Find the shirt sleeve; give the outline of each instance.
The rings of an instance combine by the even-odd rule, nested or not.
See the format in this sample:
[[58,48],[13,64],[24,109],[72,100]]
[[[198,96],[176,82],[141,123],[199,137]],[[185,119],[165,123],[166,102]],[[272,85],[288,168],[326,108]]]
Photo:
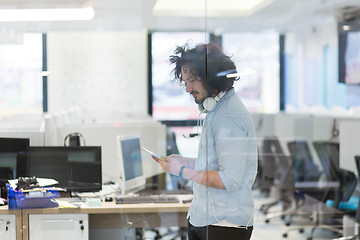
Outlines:
[[245,115],[224,117],[214,125],[213,131],[217,155],[219,163],[219,175],[227,191],[235,191],[240,188],[244,177],[248,157],[249,151],[249,140],[247,132],[248,121]]

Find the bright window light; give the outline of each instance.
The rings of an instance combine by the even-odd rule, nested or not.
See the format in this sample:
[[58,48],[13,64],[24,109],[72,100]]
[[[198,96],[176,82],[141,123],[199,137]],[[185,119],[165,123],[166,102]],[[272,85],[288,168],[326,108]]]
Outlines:
[[86,7],[82,8],[71,8],[37,9],[0,9],[0,22],[12,22],[33,21],[70,21],[91,20],[95,15],[95,10],[91,7]]

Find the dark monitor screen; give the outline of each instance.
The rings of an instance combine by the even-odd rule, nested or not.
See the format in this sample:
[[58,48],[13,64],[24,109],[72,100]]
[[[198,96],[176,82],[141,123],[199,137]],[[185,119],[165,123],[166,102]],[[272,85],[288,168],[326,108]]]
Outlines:
[[359,17],[353,21],[346,22],[342,22],[338,24],[339,42],[339,52],[338,50],[339,58],[339,81],[348,84],[360,84],[360,25],[357,23],[360,21],[360,17]]
[[0,167],[7,168],[12,168],[12,177],[17,179],[19,175],[24,175],[26,170],[24,165],[26,162],[26,156],[29,146],[30,139],[24,138],[0,138]]
[[72,192],[96,192],[102,189],[101,155],[101,147],[98,146],[94,147],[57,147],[29,147],[28,164],[28,176],[34,176],[38,178],[49,178],[54,179],[59,182],[56,186],[60,187]]

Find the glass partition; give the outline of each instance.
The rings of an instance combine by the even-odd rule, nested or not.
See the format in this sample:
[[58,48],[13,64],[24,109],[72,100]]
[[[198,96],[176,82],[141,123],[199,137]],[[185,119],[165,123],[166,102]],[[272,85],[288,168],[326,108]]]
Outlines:
[[[90,239],[199,239],[239,239],[274,240],[289,236],[293,239],[313,238],[312,227],[331,223],[330,229],[337,233],[342,226],[340,202],[354,199],[356,180],[351,172],[357,172],[359,126],[358,119],[359,86],[337,83],[337,30],[335,14],[339,1],[313,1],[255,0],[249,1],[221,0],[93,0],[91,4],[95,12],[93,18],[85,20],[1,22],[0,42],[4,41],[4,29],[15,29],[24,31],[24,44],[0,44],[0,118],[0,137],[18,137],[29,136],[31,145],[35,143],[45,148],[63,145],[67,137],[81,136],[88,147],[101,145],[101,191],[89,192],[63,193],[67,198],[79,200],[76,206],[89,215]],[[140,185],[128,192],[122,183],[125,179],[124,152],[127,159],[133,159],[142,175]],[[137,137],[136,152],[116,141],[126,135]],[[75,172],[85,178],[91,168],[81,165]],[[47,67],[47,82],[42,86],[41,67]],[[303,233],[290,232],[289,224],[305,229]],[[46,33],[47,49],[42,49],[41,33]],[[318,236],[328,240],[333,236],[325,230]],[[47,100],[48,112],[44,115],[42,110],[43,99]],[[37,116],[30,121],[21,116],[31,113]],[[39,168],[43,171],[47,171],[46,158]],[[284,100],[285,111],[280,110],[280,100]],[[356,108],[349,111],[350,103]],[[131,161],[126,165],[133,170]],[[21,160],[26,164],[26,155]],[[300,225],[311,221],[310,225]]]

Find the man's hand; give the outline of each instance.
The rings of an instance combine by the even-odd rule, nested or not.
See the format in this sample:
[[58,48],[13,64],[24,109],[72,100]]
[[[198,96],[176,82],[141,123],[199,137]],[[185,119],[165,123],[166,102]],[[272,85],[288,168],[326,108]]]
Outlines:
[[178,176],[182,163],[181,165],[182,157],[179,155],[172,155],[168,156],[161,156],[161,159],[159,159],[153,156],[151,157],[159,164],[160,164],[163,170],[164,171],[174,175]]

